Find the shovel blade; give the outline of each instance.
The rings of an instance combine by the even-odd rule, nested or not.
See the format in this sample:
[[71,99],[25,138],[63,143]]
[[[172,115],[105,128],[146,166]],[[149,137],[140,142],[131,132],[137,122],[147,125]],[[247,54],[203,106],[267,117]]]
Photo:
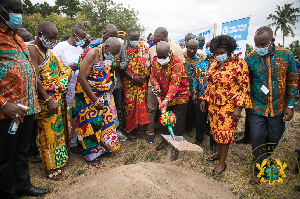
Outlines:
[[[173,140],[174,140],[171,135],[165,135],[161,134],[161,135],[166,141]],[[184,137],[182,136],[173,136],[175,137],[175,141],[180,142],[184,140]]]

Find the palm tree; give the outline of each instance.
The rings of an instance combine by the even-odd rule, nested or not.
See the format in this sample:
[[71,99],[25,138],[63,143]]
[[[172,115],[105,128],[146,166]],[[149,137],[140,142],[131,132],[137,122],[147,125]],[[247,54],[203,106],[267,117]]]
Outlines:
[[298,22],[297,16],[298,18],[300,15],[297,15],[298,12],[299,14],[299,8],[295,8],[291,7],[293,5],[291,4],[283,4],[285,5],[281,7],[277,5],[277,10],[274,12],[277,14],[268,14],[270,15],[266,18],[271,20],[276,21],[272,23],[268,26],[272,26],[276,25],[275,34],[276,35],[277,30],[280,28],[283,34],[283,47],[284,45],[284,37],[289,36],[287,35],[291,34],[293,38],[295,35],[290,25],[288,24],[295,26],[295,22]]

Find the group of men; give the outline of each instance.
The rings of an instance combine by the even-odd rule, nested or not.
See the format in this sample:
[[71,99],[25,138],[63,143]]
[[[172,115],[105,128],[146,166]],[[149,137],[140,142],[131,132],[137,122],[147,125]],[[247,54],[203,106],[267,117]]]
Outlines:
[[[173,129],[175,136],[181,136],[185,130],[192,137],[192,129],[196,126],[195,144],[200,145],[204,139],[204,133],[210,130],[206,111],[200,111],[201,97],[206,87],[211,63],[215,61],[213,53],[209,51],[210,41],[205,44],[205,38],[200,36],[196,38],[190,33],[185,37],[186,46],[184,50],[169,39],[167,28],[161,27],[156,29],[149,44],[140,41],[140,33],[134,29],[128,31],[128,42],[124,44],[118,38],[118,28],[111,23],[107,26],[103,37],[96,40],[85,49],[86,33],[85,29],[75,25],[68,40],[56,43],[58,31],[52,22],[44,21],[38,25],[36,39],[26,44],[17,34],[22,23],[22,2],[18,0],[1,0],[0,5],[0,55],[1,59],[0,84],[0,141],[1,145],[0,160],[0,196],[6,198],[16,198],[22,195],[36,196],[46,194],[50,190],[35,187],[31,184],[29,176],[28,159],[31,137],[35,119],[38,125],[37,144],[45,166],[44,178],[61,181],[68,177],[62,173],[61,168],[68,164],[68,146],[73,153],[83,153],[85,161],[98,168],[104,165],[99,159],[100,155],[113,156],[120,145],[118,136],[122,136],[119,123],[121,112],[122,91],[125,107],[126,132],[129,139],[139,139],[139,131],[146,131],[146,139],[148,143],[154,143],[154,125],[156,112],[160,109],[171,111],[177,116],[177,122]],[[251,92],[254,108],[248,111],[252,148],[261,147],[270,153],[274,150],[285,129],[285,121],[292,120],[297,92],[298,78],[294,56],[286,49],[275,46],[272,29],[263,26],[257,31],[254,39],[256,48],[246,59],[251,76]],[[171,161],[176,160],[180,152],[172,146],[171,153]],[[268,157],[255,150],[254,155],[259,162]],[[210,149],[216,152],[216,142],[210,137]],[[162,150],[167,144],[163,138],[156,150]],[[13,133],[14,122],[18,124],[17,130]],[[158,105],[157,96],[161,97],[162,103]],[[271,148],[266,144],[274,143]],[[166,133],[167,127],[161,130]],[[70,136],[70,142],[65,142]],[[82,145],[82,150],[78,145]]]

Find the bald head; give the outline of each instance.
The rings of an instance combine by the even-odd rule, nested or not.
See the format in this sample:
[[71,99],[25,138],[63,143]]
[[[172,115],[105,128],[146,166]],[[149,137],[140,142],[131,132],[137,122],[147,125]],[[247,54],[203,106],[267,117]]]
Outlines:
[[18,34],[24,41],[24,42],[28,42],[33,41],[32,35],[24,28],[20,28]]
[[105,39],[108,39],[110,37],[117,37],[119,33],[118,30],[117,26],[116,26],[113,24],[109,24],[106,26],[105,33]]
[[200,37],[199,35],[196,39],[199,41],[201,41],[205,43],[205,37],[204,37],[200,35]]
[[57,31],[55,24],[50,21],[45,21],[41,22],[38,26],[38,30],[37,28],[38,33],[40,32],[44,33],[48,33],[52,31],[56,31],[55,30]]
[[107,54],[111,53],[114,56],[118,55],[121,49],[121,44],[119,40],[117,40],[119,39],[115,37],[111,37],[109,38],[104,42],[103,46],[105,50],[106,55]]
[[157,57],[163,57],[168,56],[169,52],[170,52],[170,48],[169,44],[165,41],[159,41],[161,42],[157,43],[156,49],[157,55]]
[[161,41],[168,41],[168,32],[166,28],[164,27],[159,27],[155,30],[154,35],[154,43],[156,43],[156,44]]
[[187,45],[187,48],[196,48],[194,47],[198,48],[198,41],[196,39],[193,39],[189,40],[189,41]]
[[188,33],[185,37],[185,42],[187,47],[188,43],[190,40],[195,38],[193,34],[192,33]]

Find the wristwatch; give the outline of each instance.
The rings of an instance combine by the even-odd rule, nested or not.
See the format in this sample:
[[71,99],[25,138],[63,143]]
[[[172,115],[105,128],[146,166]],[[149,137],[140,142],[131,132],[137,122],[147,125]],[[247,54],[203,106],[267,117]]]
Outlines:
[[293,110],[295,110],[295,107],[293,106],[286,106],[289,108]]

